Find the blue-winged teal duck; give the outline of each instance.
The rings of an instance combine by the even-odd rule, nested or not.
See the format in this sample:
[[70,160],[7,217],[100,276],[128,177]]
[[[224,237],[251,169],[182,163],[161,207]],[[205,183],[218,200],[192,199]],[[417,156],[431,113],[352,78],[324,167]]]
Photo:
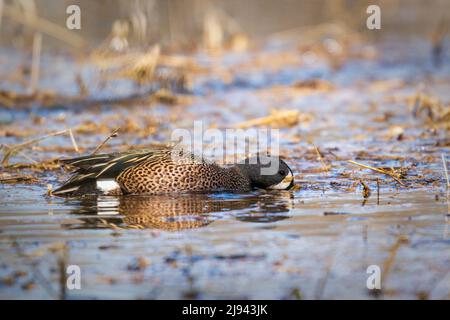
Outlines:
[[272,157],[270,161],[278,161],[277,166],[278,170],[274,174],[268,175],[262,174],[262,168],[268,167],[267,160],[261,157],[249,158],[238,164],[228,167],[223,167],[196,157],[179,150],[174,158],[174,149],[168,148],[159,148],[152,150],[135,150],[121,153],[101,154],[61,160],[63,164],[72,166],[77,168],[72,177],[52,193],[55,195],[70,196],[97,194],[115,195],[134,194],[158,194],[184,192],[249,191],[255,188],[289,190],[294,184],[293,173],[284,161],[276,157]]

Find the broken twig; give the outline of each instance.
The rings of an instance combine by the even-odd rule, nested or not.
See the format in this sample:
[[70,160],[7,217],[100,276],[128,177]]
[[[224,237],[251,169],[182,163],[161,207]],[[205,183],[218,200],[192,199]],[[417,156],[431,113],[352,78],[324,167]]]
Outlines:
[[91,155],[95,155],[110,139],[116,137],[119,130],[120,130],[120,126],[119,128],[116,128],[101,144],[97,146],[97,148],[93,151]]

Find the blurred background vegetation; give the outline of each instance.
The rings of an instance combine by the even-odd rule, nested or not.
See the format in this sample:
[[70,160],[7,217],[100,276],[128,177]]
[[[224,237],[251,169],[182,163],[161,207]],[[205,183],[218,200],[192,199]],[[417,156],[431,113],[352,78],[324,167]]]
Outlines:
[[[379,1],[353,0],[309,0],[297,1],[249,0],[245,1],[229,0],[135,0],[131,1],[109,0],[66,0],[62,1],[44,0],[0,0],[0,81],[0,107],[69,105],[118,102],[121,98],[134,103],[136,95],[172,102],[175,94],[195,91],[192,85],[195,76],[208,74],[229,85],[236,77],[225,60],[214,60],[223,52],[247,52],[256,69],[274,69],[308,62],[312,56],[326,61],[332,70],[338,70],[349,59],[373,59],[382,52],[385,59],[398,57],[398,51],[376,45],[381,40],[401,38],[403,49],[402,62],[407,55],[429,56],[437,67],[444,58],[449,24],[450,1],[390,0]],[[67,7],[74,4],[81,8],[81,30],[70,30],[66,27]],[[372,3],[381,7],[381,30],[370,30],[365,26],[368,16],[367,9]],[[270,50],[263,53],[262,47],[275,42],[279,55],[271,55]],[[407,39],[419,38],[423,45],[409,49]],[[294,50],[282,52],[283,44],[291,45]],[[207,53],[202,57],[191,55],[199,52]]]
[[[276,0],[214,0],[134,0],[130,1],[112,0],[66,0],[62,1],[46,0],[2,0],[3,10],[0,34],[0,45],[18,47],[31,46],[30,39],[22,36],[24,31],[21,14],[30,20],[34,15],[63,28],[67,19],[66,8],[73,3],[79,5],[82,12],[82,30],[72,32],[82,37],[88,46],[95,46],[108,37],[126,35],[129,44],[147,45],[157,43],[166,48],[197,47],[206,41],[217,42],[229,40],[238,34],[244,34],[254,40],[263,39],[269,36],[284,34],[294,35],[300,38],[308,31],[308,26],[323,24],[338,24],[349,30],[366,33],[371,37],[388,37],[393,35],[431,37],[440,24],[447,24],[450,1],[442,0],[425,1],[419,0],[391,0],[377,1],[355,0]],[[380,5],[382,12],[382,32],[369,32],[366,27],[366,7],[371,4]],[[66,46],[65,42],[50,37],[43,48],[74,49]]]

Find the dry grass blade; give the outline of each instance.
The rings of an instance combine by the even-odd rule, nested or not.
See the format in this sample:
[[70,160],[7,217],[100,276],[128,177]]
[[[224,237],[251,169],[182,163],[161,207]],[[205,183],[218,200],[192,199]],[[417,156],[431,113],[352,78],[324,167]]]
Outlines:
[[65,129],[67,130],[58,131],[44,136],[39,138],[33,139],[29,141],[24,142],[24,143],[13,146],[7,146],[7,150],[4,154],[2,161],[2,165],[5,167],[8,166],[8,162],[10,157],[15,154],[19,152],[21,150],[37,143],[48,138],[67,133],[69,129]]
[[13,151],[18,155],[19,155],[23,157],[28,160],[34,164],[38,164],[39,163],[27,155],[20,151],[15,150],[17,151],[11,150],[14,149],[14,148],[7,145],[3,144],[0,149],[3,148],[10,150],[10,152]]
[[362,164],[352,160],[346,160],[350,163],[359,166],[363,168],[369,169],[376,172],[387,175],[394,179],[397,182],[403,186],[405,186],[405,184],[392,172],[388,171],[384,169],[374,167]]

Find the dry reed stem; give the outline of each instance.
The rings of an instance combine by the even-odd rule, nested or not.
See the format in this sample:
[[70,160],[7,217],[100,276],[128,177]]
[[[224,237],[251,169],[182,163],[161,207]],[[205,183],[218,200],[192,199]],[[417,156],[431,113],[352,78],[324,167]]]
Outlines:
[[0,0],[0,29],[1,31],[1,26],[3,14],[4,2],[4,0]]
[[42,42],[42,35],[39,31],[34,34],[33,43],[32,55],[31,78],[30,85],[29,89],[31,94],[35,94],[38,90],[39,79],[40,69],[41,56]]
[[75,152],[80,153],[79,149],[74,136],[73,133],[72,129],[68,129],[68,131],[72,144],[74,148]]
[[85,46],[85,42],[83,38],[79,36],[74,33],[69,31],[65,28],[60,26],[57,24],[40,17],[27,15],[21,12],[20,10],[13,8],[13,6],[4,4],[3,9],[4,15],[17,22],[23,24],[40,32],[44,33],[57,39],[73,46],[77,48],[81,48]]

